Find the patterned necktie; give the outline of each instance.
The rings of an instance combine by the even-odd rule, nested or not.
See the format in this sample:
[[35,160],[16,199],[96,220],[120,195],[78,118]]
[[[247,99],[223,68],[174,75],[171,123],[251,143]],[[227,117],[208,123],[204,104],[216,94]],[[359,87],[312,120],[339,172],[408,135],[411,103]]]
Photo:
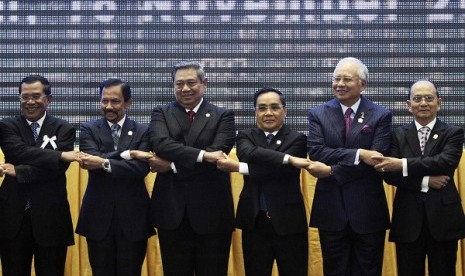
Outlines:
[[116,150],[118,146],[119,137],[119,129],[121,128],[120,125],[117,124],[113,124],[111,127],[112,138],[114,143],[114,149]]
[[189,122],[192,123],[195,115],[196,114],[195,111],[191,110],[190,109],[187,113],[189,117]]
[[267,138],[267,143],[270,144],[272,140],[274,137],[275,136],[271,133],[269,134],[268,134],[266,138]]
[[420,147],[422,155],[424,154],[424,152],[427,140],[428,140],[430,131],[430,128],[426,126],[422,127],[418,130],[421,132],[420,139]]
[[354,111],[350,108],[348,108],[345,113],[344,115],[345,123],[345,131],[346,137],[348,133],[352,124],[352,120],[351,117],[350,117],[353,112]]
[[37,131],[39,127],[39,124],[36,122],[32,122],[30,125],[30,126],[32,130],[33,136],[35,141],[37,141],[38,135],[38,131]]

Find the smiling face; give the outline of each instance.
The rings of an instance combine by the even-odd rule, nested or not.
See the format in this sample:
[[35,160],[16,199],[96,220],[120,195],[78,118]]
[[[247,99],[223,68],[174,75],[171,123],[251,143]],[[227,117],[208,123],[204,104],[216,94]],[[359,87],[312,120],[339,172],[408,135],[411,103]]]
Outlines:
[[207,78],[203,82],[199,79],[197,71],[193,68],[186,68],[184,69],[179,69],[176,73],[174,78],[174,82],[175,96],[178,103],[184,108],[192,110],[195,106],[199,104],[206,90],[207,84]]
[[414,116],[417,122],[424,126],[435,119],[439,111],[442,99],[438,97],[436,89],[432,83],[428,81],[417,81],[411,88],[410,94],[410,98],[407,102],[408,109]]
[[366,86],[366,80],[362,80],[358,74],[359,67],[357,63],[352,61],[348,61],[339,65],[334,72],[332,85],[333,93],[340,103],[346,106],[350,107],[357,102],[360,97],[361,93],[365,90]]
[[132,102],[131,98],[125,102],[121,86],[122,85],[115,85],[113,86],[105,87],[102,92],[101,99],[101,108],[103,116],[111,123],[116,123],[120,121],[124,116],[129,108]]
[[280,97],[277,93],[273,92],[265,92],[267,93],[260,94],[257,99],[256,108],[255,114],[258,127],[262,130],[268,132],[273,132],[280,129],[284,122],[285,117],[287,112],[285,107],[282,104]]
[[44,85],[39,81],[31,83],[22,83],[20,97],[22,98],[21,103],[21,111],[27,120],[34,122],[38,120],[43,117],[49,104],[51,103],[52,95],[46,95],[44,91]]

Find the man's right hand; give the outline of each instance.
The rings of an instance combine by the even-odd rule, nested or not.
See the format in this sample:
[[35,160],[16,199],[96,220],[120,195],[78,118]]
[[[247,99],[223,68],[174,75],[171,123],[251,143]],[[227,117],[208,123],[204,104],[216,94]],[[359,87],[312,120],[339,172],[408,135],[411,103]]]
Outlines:
[[213,152],[205,152],[203,156],[203,160],[210,163],[216,164],[217,161],[221,159],[225,159],[224,153],[221,151],[215,151]]
[[450,177],[446,175],[443,175],[439,176],[430,176],[429,179],[428,186],[431,188],[436,189],[440,189],[445,187],[448,183],[450,179]]
[[75,161],[81,164],[82,164],[81,157],[81,156],[80,152],[76,151],[65,151],[67,152],[62,152],[60,159],[65,162],[71,162]]
[[381,157],[384,155],[376,151],[372,150],[360,149],[359,156],[359,157],[362,161],[368,165],[373,166],[377,164],[376,160],[373,158],[371,157]]

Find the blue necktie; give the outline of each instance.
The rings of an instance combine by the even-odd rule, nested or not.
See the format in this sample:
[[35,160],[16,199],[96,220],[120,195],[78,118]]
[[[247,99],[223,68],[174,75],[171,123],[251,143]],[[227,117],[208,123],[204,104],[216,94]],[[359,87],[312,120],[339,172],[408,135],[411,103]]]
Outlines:
[[270,144],[272,140],[274,137],[275,136],[271,133],[269,134],[268,134],[266,138],[267,138],[267,143]]
[[112,138],[114,143],[114,149],[116,150],[118,146],[119,138],[119,132],[120,126],[117,124],[113,124],[111,127]]
[[37,141],[38,135],[38,131],[37,131],[39,127],[39,124],[36,122],[32,122],[30,125],[30,126],[32,130],[33,136],[35,141]]

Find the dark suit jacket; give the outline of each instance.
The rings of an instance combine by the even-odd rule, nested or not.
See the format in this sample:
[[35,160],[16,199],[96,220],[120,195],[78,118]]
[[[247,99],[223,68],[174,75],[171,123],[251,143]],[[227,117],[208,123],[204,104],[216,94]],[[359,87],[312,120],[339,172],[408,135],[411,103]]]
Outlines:
[[88,186],[84,195],[76,231],[79,234],[96,241],[103,239],[106,235],[112,221],[113,216],[117,215],[118,221],[127,240],[135,241],[144,240],[155,233],[149,222],[150,199],[145,184],[144,179],[149,171],[148,163],[137,160],[123,160],[119,154],[127,149],[149,151],[148,129],[146,125],[140,124],[126,117],[120,136],[117,150],[115,151],[110,128],[105,118],[81,124],[80,139],[80,150],[86,153],[109,159],[111,167],[111,174],[102,169],[89,170]]
[[259,187],[260,185],[265,197],[272,224],[276,232],[281,235],[286,235],[307,232],[308,230],[305,208],[300,186],[300,170],[289,164],[283,165],[284,154],[305,158],[307,156],[306,149],[306,135],[290,130],[285,124],[279,131],[270,144],[267,143],[264,132],[257,128],[240,131],[237,137],[237,153],[240,161],[248,164],[249,174],[244,176],[244,186],[239,199],[236,218],[238,228],[243,229],[253,230],[255,226],[255,219],[260,209],[259,202]]
[[[4,238],[14,238],[20,228],[25,210],[26,202],[29,198],[31,205],[30,211],[33,234],[37,243],[43,246],[65,246],[74,244],[73,229],[66,189],[66,177],[65,173],[70,163],[60,162],[61,151],[69,151],[74,149],[75,135],[75,130],[70,124],[63,120],[47,115],[40,130],[37,142],[34,141],[32,131],[23,115],[4,119],[0,123],[0,143],[6,162],[15,165],[16,177],[6,176],[0,189],[0,235]],[[49,143],[44,150],[40,148],[45,134],[50,138],[56,136],[56,152]]]
[[[428,223],[431,234],[438,241],[457,240],[465,237],[465,219],[460,197],[456,188],[454,180],[454,172],[461,158],[464,138],[464,132],[462,128],[446,124],[438,119],[431,132],[425,147],[425,153],[422,157],[416,127],[414,123],[402,126],[396,130],[393,136],[390,155],[399,158],[407,158],[408,170],[408,177],[403,177],[401,172],[385,173],[385,179],[388,184],[397,186],[393,209],[392,222],[390,233],[390,240],[396,242],[414,242],[418,237],[422,228],[422,223]],[[442,189],[429,188],[426,195],[420,193],[423,176],[434,176],[436,175],[448,175],[450,179],[449,183]],[[423,203],[428,218],[427,222],[423,218]]]
[[177,228],[186,214],[195,232],[200,234],[221,233],[232,231],[234,227],[234,211],[230,180],[230,174],[217,169],[216,165],[205,162],[200,163],[196,161],[201,149],[209,152],[221,150],[228,154],[234,145],[236,132],[233,112],[210,104],[204,99],[191,125],[189,124],[187,112],[175,102],[163,107],[158,107],[153,110],[149,129],[152,148],[156,154],[165,159],[174,162],[178,173],[174,174],[172,170],[162,173],[157,173],[152,198],[152,221],[156,228],[171,230]]
[[[308,148],[310,158],[332,166],[334,172],[333,176],[318,179],[313,204],[310,222],[310,226],[329,231],[342,231],[349,222],[353,230],[360,234],[377,232],[387,228],[389,224],[389,216],[381,174],[372,167],[361,161],[358,165],[354,165],[357,149],[364,149],[375,150],[384,154],[388,152],[390,143],[392,115],[389,111],[362,96],[361,101],[350,130],[344,142],[345,130],[345,125],[341,107],[338,101],[334,99],[309,111],[308,117],[309,121]],[[358,118],[362,119],[361,124]]]

